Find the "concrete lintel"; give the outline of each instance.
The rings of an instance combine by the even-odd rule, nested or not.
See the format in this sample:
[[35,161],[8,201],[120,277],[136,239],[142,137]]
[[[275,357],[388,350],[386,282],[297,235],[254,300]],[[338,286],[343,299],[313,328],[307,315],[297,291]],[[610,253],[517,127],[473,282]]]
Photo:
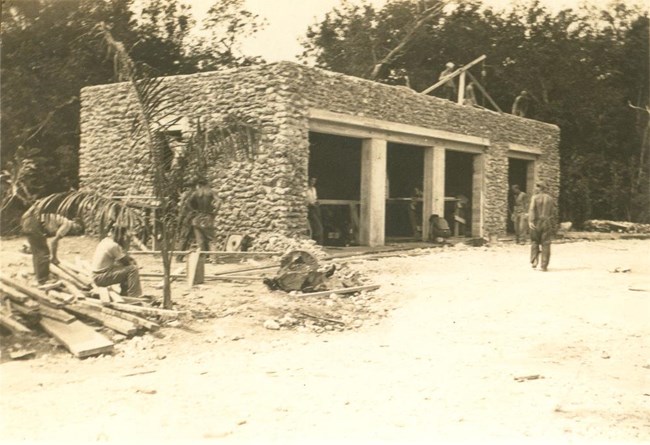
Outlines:
[[470,145],[481,147],[488,147],[490,143],[489,139],[411,125],[371,118],[338,113],[320,109],[309,109],[310,130],[324,133],[361,138],[378,138],[402,143],[407,142],[414,145],[430,146],[444,144],[444,142],[454,142],[461,143],[466,147]]
[[542,151],[539,147],[535,147],[514,143],[508,143],[508,149],[509,151],[508,156],[512,157],[525,156],[529,156],[527,157],[521,157],[526,159],[530,156],[538,156],[542,155]]

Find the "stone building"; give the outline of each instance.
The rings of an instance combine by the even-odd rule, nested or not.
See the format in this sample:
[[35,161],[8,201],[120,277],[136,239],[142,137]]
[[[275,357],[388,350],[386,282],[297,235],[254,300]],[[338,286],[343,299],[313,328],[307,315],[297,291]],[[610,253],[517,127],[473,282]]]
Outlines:
[[[554,125],[454,103],[397,86],[389,86],[362,79],[287,62],[165,78],[174,113],[187,124],[181,131],[191,132],[199,121],[208,126],[232,112],[258,123],[260,143],[252,160],[238,159],[212,166],[211,181],[224,201],[217,221],[222,241],[229,233],[257,234],[274,231],[290,235],[308,232],[305,196],[309,176],[318,177],[318,191],[324,214],[327,242],[376,246],[394,238],[428,238],[428,217],[434,213],[445,217],[460,235],[479,237],[502,236],[508,231],[509,186],[515,182],[530,193],[535,182],[544,183],[550,195],[557,198],[559,191],[559,129]],[[134,119],[134,108],[127,84],[109,84],[82,89],[80,168],[81,188],[110,195],[147,194],[142,152],[133,149],[128,137]],[[465,225],[454,225],[458,204],[465,203]],[[421,197],[413,198],[415,187],[422,191]],[[133,184],[145,184],[137,190]]]

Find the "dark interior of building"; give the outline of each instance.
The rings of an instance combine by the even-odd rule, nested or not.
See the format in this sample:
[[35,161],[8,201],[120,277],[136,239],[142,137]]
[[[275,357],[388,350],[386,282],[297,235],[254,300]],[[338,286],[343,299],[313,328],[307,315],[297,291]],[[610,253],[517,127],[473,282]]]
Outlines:
[[527,189],[527,167],[529,161],[517,159],[508,158],[508,209],[509,209],[507,221],[507,233],[514,233],[514,226],[510,216],[511,216],[511,212],[514,206],[514,196],[511,189],[512,185],[517,184],[523,192],[530,193]]
[[424,152],[423,147],[393,143],[388,143],[387,152],[387,193],[385,234],[387,238],[414,239],[421,239],[422,221],[422,203]]
[[310,148],[308,171],[309,176],[317,178],[317,191],[320,205],[324,234],[324,245],[342,246],[358,244],[358,218],[360,194],[361,154],[361,139],[311,132],[309,136]]
[[[454,236],[469,236],[471,232],[472,187],[473,181],[473,154],[447,150],[445,158],[445,212],[444,217],[447,221]],[[448,198],[454,198],[450,201]]]

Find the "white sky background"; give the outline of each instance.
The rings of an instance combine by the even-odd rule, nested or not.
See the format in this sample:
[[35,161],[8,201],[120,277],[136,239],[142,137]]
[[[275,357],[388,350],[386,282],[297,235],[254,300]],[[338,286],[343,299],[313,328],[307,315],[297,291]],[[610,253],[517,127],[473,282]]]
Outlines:
[[[284,60],[295,61],[297,57],[303,50],[299,40],[305,36],[308,26],[320,21],[324,18],[326,13],[341,4],[341,0],[245,0],[247,9],[265,19],[267,24],[264,30],[258,32],[255,36],[244,41],[241,51],[250,56],[262,56],[269,62]],[[542,4],[547,6],[552,10],[557,10],[568,7],[577,8],[585,0],[542,0]],[[189,0],[199,25],[208,8],[213,4],[213,0]],[[484,3],[495,8],[506,8],[513,2],[509,0],[485,0]],[[609,0],[588,0],[588,4],[594,4],[600,7],[605,8]],[[373,5],[380,6],[385,4],[387,0],[369,0]],[[351,3],[358,4],[362,0],[347,0]],[[638,4],[637,0],[632,0],[630,4]]]

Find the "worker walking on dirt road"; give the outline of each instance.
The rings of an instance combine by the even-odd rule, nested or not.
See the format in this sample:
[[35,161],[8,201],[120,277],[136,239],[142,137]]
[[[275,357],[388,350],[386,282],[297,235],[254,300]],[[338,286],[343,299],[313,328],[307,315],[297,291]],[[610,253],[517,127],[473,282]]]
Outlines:
[[546,272],[550,261],[551,247],[551,242],[553,234],[553,219],[555,208],[555,204],[552,198],[544,192],[543,185],[537,184],[535,188],[535,193],[531,199],[529,209],[529,222],[531,245],[531,254],[530,259],[532,267],[535,268],[539,265],[539,256],[541,250],[541,270]]

